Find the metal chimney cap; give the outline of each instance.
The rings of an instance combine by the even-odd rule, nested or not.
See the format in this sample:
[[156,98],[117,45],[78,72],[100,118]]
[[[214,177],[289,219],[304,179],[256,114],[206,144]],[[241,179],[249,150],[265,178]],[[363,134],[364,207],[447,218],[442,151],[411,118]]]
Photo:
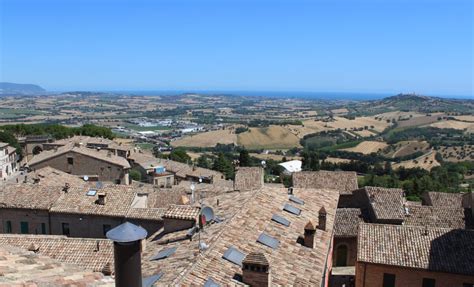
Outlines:
[[112,229],[106,233],[106,237],[114,242],[125,243],[141,240],[147,237],[147,231],[143,228],[139,226],[133,224],[129,222],[126,222]]

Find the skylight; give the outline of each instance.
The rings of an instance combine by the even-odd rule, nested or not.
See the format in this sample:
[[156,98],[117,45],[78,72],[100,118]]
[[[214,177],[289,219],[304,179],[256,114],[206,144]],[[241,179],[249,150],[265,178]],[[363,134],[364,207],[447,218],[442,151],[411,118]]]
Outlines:
[[258,242],[267,246],[273,249],[274,249],[278,248],[280,241],[275,238],[264,233],[261,233],[257,240],[257,242]]
[[172,247],[174,248],[168,248],[161,251],[150,259],[151,260],[159,260],[164,259],[170,256],[176,252],[177,247]]
[[275,214],[272,216],[272,220],[283,225],[288,227],[290,225],[290,221],[283,217]]
[[288,204],[285,204],[283,210],[296,215],[300,215],[301,211],[300,209],[295,207],[290,204],[286,203]]
[[148,277],[143,278],[142,285],[144,287],[150,287],[163,276],[163,273],[159,273]]
[[208,278],[204,285],[204,287],[220,287],[220,285],[210,278]]
[[242,266],[242,262],[246,255],[234,247],[232,246],[230,247],[229,247],[225,253],[224,252],[223,258],[237,265]]
[[88,196],[95,196],[97,192],[97,190],[91,189],[85,194]]
[[303,205],[304,203],[305,202],[301,199],[292,195],[289,198],[289,200],[298,204]]

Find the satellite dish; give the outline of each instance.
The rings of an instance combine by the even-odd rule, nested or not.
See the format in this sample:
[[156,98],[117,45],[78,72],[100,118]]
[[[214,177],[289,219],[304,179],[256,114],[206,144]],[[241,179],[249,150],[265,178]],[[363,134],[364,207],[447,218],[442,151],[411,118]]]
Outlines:
[[201,182],[203,181],[201,177],[199,179],[199,183],[203,183]]
[[266,165],[266,161],[262,160],[261,163],[262,166],[265,166]]
[[213,220],[215,216],[214,213],[213,209],[210,207],[205,207],[201,209],[201,214],[205,217],[206,223],[208,223]]
[[83,178],[84,181],[88,181],[89,179],[90,178],[86,175],[84,175]]

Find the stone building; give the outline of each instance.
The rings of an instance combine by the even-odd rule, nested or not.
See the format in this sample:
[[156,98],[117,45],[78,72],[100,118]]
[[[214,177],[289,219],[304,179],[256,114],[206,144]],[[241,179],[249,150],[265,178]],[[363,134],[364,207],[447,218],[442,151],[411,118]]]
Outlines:
[[169,204],[181,204],[186,194],[182,192],[163,192],[144,185],[98,185],[84,181],[74,176],[47,167],[37,171],[25,183],[11,184],[0,189],[0,231],[4,233],[23,234],[44,234],[65,235],[73,237],[98,238],[103,238],[106,231],[126,221],[143,226],[151,234],[164,226],[162,216]]
[[46,143],[43,144],[43,150],[53,150],[67,145],[76,144],[92,149],[109,151],[113,154],[121,157],[126,158],[130,155],[130,146],[120,144],[112,140],[104,138],[99,137],[81,136],[74,136],[69,138],[68,138]]
[[29,167],[34,170],[49,166],[73,175],[86,176],[91,180],[96,180],[108,182],[112,182],[116,184],[129,184],[129,173],[130,165],[125,158],[115,155],[110,151],[90,149],[79,144],[73,143],[51,150],[45,151],[34,157],[29,163]]
[[356,266],[356,287],[403,287],[407,286],[440,287],[465,287],[474,285],[474,231],[469,230],[416,226],[406,226],[371,224],[361,224],[359,228],[358,255]]
[[0,180],[5,180],[18,170],[18,157],[16,153],[16,149],[14,147],[10,146],[6,143],[0,142]]
[[225,179],[222,173],[212,170],[167,159],[156,158],[152,154],[145,152],[135,150],[130,153],[129,160],[133,168],[140,172],[143,180],[149,183],[155,183],[155,178],[161,186],[162,181],[162,174],[166,174],[165,181],[171,178],[170,173],[174,176],[172,185],[176,185],[183,181],[189,181],[212,184]]

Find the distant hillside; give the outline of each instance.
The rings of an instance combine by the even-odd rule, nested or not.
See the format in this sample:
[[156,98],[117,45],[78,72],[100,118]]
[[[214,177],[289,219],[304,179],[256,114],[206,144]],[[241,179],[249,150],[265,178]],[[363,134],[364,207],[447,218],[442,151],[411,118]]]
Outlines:
[[20,84],[16,83],[0,82],[0,94],[13,94],[11,95],[18,94],[40,94],[46,92],[46,90],[41,87],[37,85],[31,84]]
[[468,99],[453,99],[434,97],[411,94],[399,94],[394,96],[389,97],[379,100],[363,102],[359,109],[362,107],[365,111],[373,114],[391,111],[413,111],[425,113],[442,112],[458,112],[456,113],[471,112],[474,108],[474,100]]

